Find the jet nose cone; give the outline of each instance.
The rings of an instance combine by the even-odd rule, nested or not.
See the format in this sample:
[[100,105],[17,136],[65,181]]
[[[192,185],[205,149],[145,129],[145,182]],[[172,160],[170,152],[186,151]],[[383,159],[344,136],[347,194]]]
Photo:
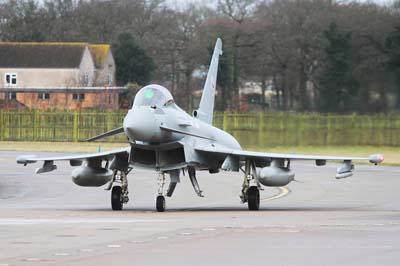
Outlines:
[[146,108],[147,107],[138,107],[130,110],[124,120],[123,126],[125,134],[128,136],[131,141],[143,141],[148,142],[153,141],[154,137],[160,129],[157,125],[157,121],[155,116],[150,107]]
[[128,136],[129,140],[134,141],[136,139],[135,136],[135,132],[133,128],[133,127],[127,125],[126,126],[124,122],[124,126],[123,126],[125,134]]

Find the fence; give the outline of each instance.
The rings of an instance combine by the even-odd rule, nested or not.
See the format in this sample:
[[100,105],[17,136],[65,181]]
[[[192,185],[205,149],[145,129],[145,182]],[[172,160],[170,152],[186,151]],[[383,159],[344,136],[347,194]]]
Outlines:
[[234,135],[246,147],[300,146],[327,146],[331,145],[340,146],[369,145],[378,146],[398,146],[400,143],[400,115],[394,114],[356,115],[358,114],[349,115],[304,113],[274,113],[227,114],[221,114],[215,118],[215,124]]
[[[298,146],[317,145],[340,145],[344,146],[355,145],[396,146],[400,144],[400,114],[348,115],[305,113],[289,113],[269,112],[267,113],[217,113],[214,120],[214,124],[235,136],[244,147]],[[0,140],[5,141],[81,141],[91,137],[121,126],[126,113],[120,112],[113,113],[107,112],[60,112],[24,111],[15,112],[7,111],[0,111]],[[125,136],[121,135],[109,139],[111,141],[126,141]]]

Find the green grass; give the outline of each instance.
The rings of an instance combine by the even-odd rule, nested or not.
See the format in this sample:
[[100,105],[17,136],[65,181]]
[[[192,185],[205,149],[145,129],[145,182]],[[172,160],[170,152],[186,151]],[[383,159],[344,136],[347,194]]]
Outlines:
[[[277,147],[267,147],[263,148],[257,147],[244,147],[249,150],[274,152],[281,153],[287,153],[317,155],[326,155],[368,157],[369,155],[379,153],[384,154],[385,158],[384,165],[389,165],[400,166],[400,148],[383,146],[382,147],[368,146],[311,146],[293,147],[279,146]],[[102,151],[106,151],[129,146],[127,143],[80,142],[16,142],[4,141],[0,143],[0,150],[19,151],[33,152],[38,151],[76,153],[90,153],[97,152],[100,145]]]

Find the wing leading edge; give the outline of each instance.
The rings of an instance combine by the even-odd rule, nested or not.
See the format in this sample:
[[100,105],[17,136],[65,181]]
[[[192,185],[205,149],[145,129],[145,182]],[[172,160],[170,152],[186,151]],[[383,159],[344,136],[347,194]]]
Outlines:
[[330,156],[310,155],[292,154],[276,153],[260,152],[250,151],[235,149],[230,149],[225,147],[217,146],[213,146],[209,146],[201,147],[197,147],[194,149],[200,152],[219,154],[228,156],[229,155],[235,156],[239,157],[243,159],[247,158],[264,159],[276,159],[299,160],[305,160],[326,161],[330,160],[347,161],[351,161],[355,160],[360,161],[368,161],[371,163],[377,164],[383,162],[384,156],[380,154],[375,154],[368,157],[362,157]]
[[37,157],[34,155],[26,155],[18,156],[16,160],[18,164],[24,164],[25,166],[28,164],[35,163],[39,161],[43,161],[43,167],[36,169],[36,173],[38,174],[52,171],[57,169],[57,165],[54,165],[54,161],[70,161],[70,166],[77,166],[81,165],[83,161],[94,162],[104,160],[111,161],[117,156],[128,156],[130,148],[122,148],[124,149],[111,150],[111,151],[95,153],[91,154],[82,154],[66,156],[44,157]]
[[34,155],[24,155],[18,156],[16,160],[18,164],[25,164],[35,163],[39,161],[52,161],[73,160],[84,160],[98,158],[110,158],[116,155],[116,154],[125,153],[129,153],[130,148],[122,148],[124,149],[111,150],[111,151],[95,153],[91,154],[82,154],[66,156],[44,157],[37,157]]

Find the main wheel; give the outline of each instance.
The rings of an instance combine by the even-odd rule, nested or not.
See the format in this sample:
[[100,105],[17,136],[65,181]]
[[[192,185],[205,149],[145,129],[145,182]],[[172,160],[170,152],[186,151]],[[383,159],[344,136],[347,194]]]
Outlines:
[[156,208],[158,212],[164,212],[166,207],[165,198],[164,196],[160,195],[158,197],[157,195],[156,202]]
[[259,210],[260,200],[259,189],[255,186],[251,186],[248,190],[247,192],[248,208],[250,210]]
[[119,186],[115,186],[112,188],[111,195],[111,205],[113,210],[122,210],[123,205],[122,200],[122,188]]

